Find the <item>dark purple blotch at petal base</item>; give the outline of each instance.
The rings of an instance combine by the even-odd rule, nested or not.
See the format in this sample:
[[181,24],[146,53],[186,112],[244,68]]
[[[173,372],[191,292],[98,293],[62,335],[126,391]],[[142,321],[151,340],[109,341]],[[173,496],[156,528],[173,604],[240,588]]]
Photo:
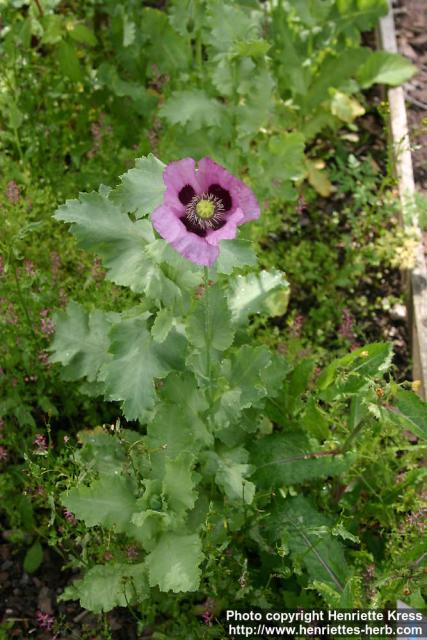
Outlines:
[[196,194],[196,193],[192,186],[188,184],[187,183],[180,191],[178,195],[178,197],[180,201],[184,206],[188,205]]

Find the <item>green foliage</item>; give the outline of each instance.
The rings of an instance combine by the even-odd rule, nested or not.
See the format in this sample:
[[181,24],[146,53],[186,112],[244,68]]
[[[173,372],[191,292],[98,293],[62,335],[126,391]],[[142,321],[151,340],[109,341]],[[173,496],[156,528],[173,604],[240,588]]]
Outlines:
[[187,126],[188,132],[192,133],[205,127],[221,125],[223,108],[221,104],[209,96],[204,92],[199,90],[183,91],[174,92],[160,110],[160,115],[166,119],[171,125],[178,124]]
[[[142,628],[152,624],[158,637],[218,637],[220,626],[202,625],[199,619],[211,599],[215,620],[226,602],[281,610],[284,602],[300,607],[388,606],[403,596],[415,607],[423,603],[418,518],[424,470],[419,468],[426,422],[424,402],[390,380],[392,348],[382,342],[382,318],[395,300],[384,297],[385,283],[395,278],[392,261],[404,240],[389,221],[394,205],[387,198],[388,178],[381,178],[384,160],[359,118],[364,111],[374,116],[360,90],[380,81],[394,86],[412,76],[414,68],[401,58],[360,47],[361,31],[371,29],[388,8],[385,0],[301,1],[290,3],[172,0],[164,10],[108,1],[65,7],[47,3],[5,3],[0,34],[4,79],[0,89],[2,172],[1,199],[2,214],[0,277],[2,281],[0,407],[2,457],[7,446],[0,486],[11,541],[27,548],[23,569],[38,572],[46,545],[58,548],[82,574],[62,595],[99,614],[130,605]],[[261,223],[247,226],[238,240],[222,242],[220,259],[206,277],[155,236],[147,215],[160,204],[164,193],[163,164],[150,150],[167,161],[188,155],[213,157],[249,183],[263,202]],[[57,208],[56,219],[69,224],[79,246],[102,258],[88,259],[48,216],[58,203],[81,190],[89,191]],[[349,307],[355,334],[341,330],[343,311]],[[249,237],[259,242],[263,270],[259,271]],[[92,190],[124,173],[118,187]],[[110,399],[122,403],[122,427]],[[83,425],[103,425],[79,432],[79,449],[72,438]],[[377,291],[375,300],[363,301],[366,290]],[[376,343],[347,352],[367,339]],[[45,446],[32,442],[44,432]]]
[[285,276],[282,272],[274,270],[269,272],[263,270],[258,274],[250,274],[246,276],[238,276],[235,281],[230,283],[229,300],[233,322],[238,325],[246,323],[251,315],[265,313],[272,317],[277,316],[282,316],[286,312],[289,296],[289,286]]
[[306,498],[300,496],[293,498],[288,498],[284,501],[279,501],[272,515],[272,521],[269,526],[276,536],[288,546],[294,562],[305,566],[312,580],[330,586],[339,593],[343,592],[346,581],[349,577],[349,568],[345,559],[343,546],[330,534],[331,520],[318,512]]
[[24,570],[28,573],[34,573],[40,566],[42,562],[43,558],[43,550],[41,545],[39,541],[36,541],[27,551],[24,559],[23,566]]
[[427,410],[426,403],[421,400],[414,392],[399,389],[396,394],[396,406],[398,413],[393,413],[393,419],[396,419],[400,425],[407,428],[418,437],[423,439],[427,439]]
[[109,344],[108,333],[114,321],[118,319],[118,314],[106,313],[96,310],[90,314],[85,312],[81,305],[72,301],[65,311],[58,312],[55,319],[57,330],[54,339],[50,348],[53,352],[51,362],[60,363],[65,367],[63,375],[67,380],[77,380],[84,377],[90,382],[95,382],[102,366],[108,359],[108,350]]
[[121,177],[121,184],[116,188],[112,194],[112,199],[120,205],[126,213],[135,211],[138,218],[151,211],[161,204],[163,195],[165,188],[162,177],[165,165],[156,158],[152,153],[146,157],[138,158],[135,163],[135,168],[131,169]]
[[366,88],[376,83],[385,84],[393,86],[397,86],[405,82],[411,78],[417,70],[415,66],[406,59],[397,54],[392,54],[385,52],[379,51],[373,53],[358,71],[357,78],[362,88]]
[[205,290],[203,298],[201,299],[190,318],[187,327],[188,338],[192,345],[206,351],[213,349],[220,351],[226,350],[233,342],[234,333],[231,324],[231,314],[224,294],[219,287],[215,286],[212,287],[208,285]]
[[257,466],[255,478],[261,487],[269,488],[275,486],[282,486],[297,485],[309,480],[342,475],[351,465],[354,461],[354,457],[351,452],[343,455],[338,452],[330,452],[321,449],[318,443],[316,452],[315,443],[311,444],[305,432],[297,432],[275,434],[259,443],[253,449],[253,458],[263,460]]
[[158,586],[163,591],[194,591],[198,588],[200,577],[199,565],[203,558],[200,540],[196,534],[180,535],[168,533],[162,536],[156,546],[147,557],[146,561],[149,574],[150,586]]
[[107,612],[118,606],[128,606],[135,602],[144,600],[148,594],[148,587],[145,567],[137,564],[133,565],[114,563],[109,565],[101,565],[92,567],[86,574],[82,580],[77,580],[72,586],[68,587],[59,598],[63,601],[79,599],[82,607],[96,613]]
[[105,386],[106,395],[111,399],[123,402],[122,409],[128,420],[133,420],[145,417],[147,411],[153,407],[155,395],[154,380],[164,378],[171,370],[183,368],[185,342],[182,336],[173,330],[161,344],[153,342],[144,319],[137,317],[124,321],[112,329],[111,336],[111,344],[110,351],[113,357],[100,374]]
[[89,487],[82,486],[72,490],[63,498],[63,505],[79,518],[84,520],[86,525],[90,527],[101,525],[120,531],[126,531],[132,514],[136,507],[135,490],[130,479],[123,476],[112,475],[108,476],[102,476]]

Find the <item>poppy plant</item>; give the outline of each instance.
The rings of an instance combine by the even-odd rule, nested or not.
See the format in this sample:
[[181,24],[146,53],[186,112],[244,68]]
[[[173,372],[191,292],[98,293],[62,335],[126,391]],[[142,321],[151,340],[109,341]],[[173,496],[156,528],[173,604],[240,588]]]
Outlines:
[[154,210],[151,217],[154,228],[178,252],[193,263],[210,267],[219,256],[220,249],[219,244],[221,240],[234,239],[239,225],[258,218],[260,214],[259,206],[253,192],[246,185],[208,157],[204,157],[198,164],[191,158],[186,158],[170,163],[165,169],[163,176],[166,189],[162,204]]

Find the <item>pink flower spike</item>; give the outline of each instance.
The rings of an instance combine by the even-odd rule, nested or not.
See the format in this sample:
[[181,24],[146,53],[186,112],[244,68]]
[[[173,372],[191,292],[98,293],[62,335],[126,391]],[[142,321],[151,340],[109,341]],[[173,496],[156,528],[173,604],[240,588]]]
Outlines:
[[73,525],[77,523],[77,520],[72,512],[67,509],[64,509],[64,516],[67,521],[71,524]]
[[177,251],[188,260],[198,265],[211,266],[219,256],[220,249],[219,244],[221,240],[235,239],[238,225],[257,219],[261,213],[254,194],[244,183],[233,176],[223,167],[206,157],[199,161],[198,169],[193,158],[186,158],[169,164],[164,171],[163,178],[166,188],[163,202],[152,214],[152,223],[157,232]]
[[38,623],[39,628],[49,631],[52,630],[53,625],[55,620],[53,616],[39,610],[36,613],[37,625]]
[[45,436],[41,434],[36,434],[36,436],[33,441],[34,449],[35,453],[43,453],[47,451],[47,445]]

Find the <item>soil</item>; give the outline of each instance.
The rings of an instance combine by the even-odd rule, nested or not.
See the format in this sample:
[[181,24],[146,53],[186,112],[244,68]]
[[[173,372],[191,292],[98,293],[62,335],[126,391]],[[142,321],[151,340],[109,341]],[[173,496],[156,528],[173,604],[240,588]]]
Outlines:
[[419,71],[409,82],[404,85],[413,154],[414,174],[418,189],[427,195],[427,4],[426,0],[395,0],[393,4],[399,51],[418,67]]

